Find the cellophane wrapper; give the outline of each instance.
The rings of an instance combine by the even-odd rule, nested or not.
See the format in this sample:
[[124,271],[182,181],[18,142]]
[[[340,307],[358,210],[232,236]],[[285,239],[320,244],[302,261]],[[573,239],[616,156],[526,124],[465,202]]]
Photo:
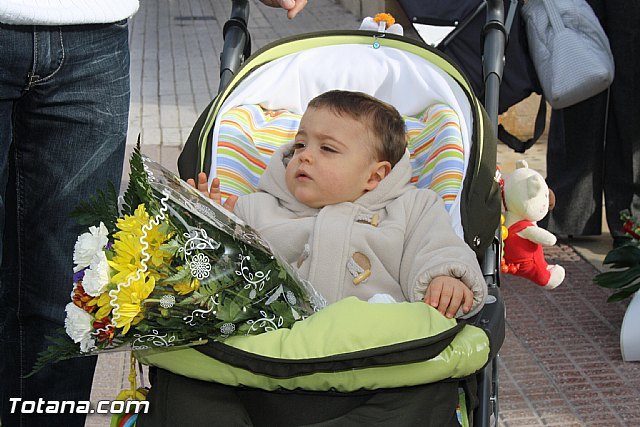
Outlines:
[[70,301],[66,308],[65,333],[51,338],[52,344],[41,356],[35,368],[56,360],[114,350],[136,350],[196,345],[211,340],[222,340],[233,335],[252,335],[289,327],[325,306],[325,299],[284,260],[249,226],[157,163],[135,150],[130,162],[131,172],[123,203],[114,202],[115,195],[103,191],[79,208],[84,223],[94,224],[77,240],[74,255],[74,283]]

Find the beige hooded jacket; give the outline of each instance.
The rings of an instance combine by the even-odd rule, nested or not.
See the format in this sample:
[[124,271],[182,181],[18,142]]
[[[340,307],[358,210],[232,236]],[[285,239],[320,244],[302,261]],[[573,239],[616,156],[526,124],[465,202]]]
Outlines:
[[355,201],[326,206],[320,209],[311,208],[298,202],[288,190],[285,180],[284,155],[291,150],[289,145],[275,152],[260,181],[258,192],[239,198],[234,212],[260,233],[265,240],[306,278],[329,303],[352,295],[366,301],[375,294],[389,294],[397,301],[421,301],[432,278],[443,275],[456,277],[465,283],[474,293],[474,302],[471,311],[464,316],[460,309],[456,317],[470,317],[479,311],[487,297],[487,287],[473,251],[456,235],[449,222],[449,217],[439,196],[431,190],[417,188],[409,183],[411,171],[408,151],[376,188]]

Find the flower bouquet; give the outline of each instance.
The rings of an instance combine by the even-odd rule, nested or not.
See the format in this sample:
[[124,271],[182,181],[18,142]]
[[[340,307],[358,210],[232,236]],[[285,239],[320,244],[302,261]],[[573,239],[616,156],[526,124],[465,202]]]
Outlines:
[[114,186],[81,203],[74,213],[80,224],[90,225],[88,231],[78,237],[74,251],[74,285],[66,311],[65,327],[58,336],[50,338],[52,344],[40,355],[33,372],[48,363],[83,355],[90,355],[109,350],[133,350],[194,345],[239,334],[257,334],[289,326],[323,307],[325,302],[309,283],[299,278],[287,262],[279,258],[253,229],[158,164],[145,157],[136,149],[130,160],[131,172],[123,203],[119,206]]
[[620,217],[623,221],[623,229],[630,238],[629,242],[610,251],[604,259],[603,264],[611,266],[612,271],[601,273],[594,277],[594,282],[603,287],[618,290],[607,299],[610,302],[623,300],[631,296],[640,289],[640,220],[632,216],[628,210],[621,211]]

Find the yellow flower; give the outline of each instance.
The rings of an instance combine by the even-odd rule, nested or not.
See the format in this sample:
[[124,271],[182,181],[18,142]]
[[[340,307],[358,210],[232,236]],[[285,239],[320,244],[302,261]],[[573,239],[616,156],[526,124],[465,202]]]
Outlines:
[[118,220],[116,225],[119,231],[114,234],[115,241],[112,248],[115,254],[109,264],[115,272],[111,280],[114,284],[124,282],[133,274],[142,268],[143,248],[150,257],[148,264],[152,266],[159,267],[171,259],[171,254],[160,248],[170,238],[170,234],[166,234],[161,231],[167,227],[162,224],[158,225],[152,224],[145,237],[146,249],[141,240],[143,236],[142,228],[150,224],[150,217],[145,210],[144,204],[140,204],[133,215],[126,215]]
[[113,322],[117,328],[123,328],[122,334],[127,333],[131,325],[135,325],[143,319],[142,304],[145,299],[151,294],[155,286],[155,278],[147,274],[143,274],[138,280],[132,280],[128,286],[121,286],[119,290],[110,292],[115,294],[115,301],[111,304],[119,306],[118,310],[113,312]]
[[[142,226],[148,224],[150,217],[148,213],[146,212],[144,204],[140,204],[135,210],[133,215],[126,215],[122,218],[117,219],[116,227],[120,230],[126,233],[141,233]],[[119,231],[116,236],[121,233]]]
[[109,316],[113,308],[110,304],[110,299],[107,291],[102,294],[88,303],[91,305],[96,305],[100,308],[96,314],[96,318],[101,319]]
[[196,277],[191,280],[188,279],[177,284],[173,285],[174,290],[181,295],[185,295],[198,290],[200,286],[199,280]]
[[[157,280],[164,276],[162,272],[150,267],[161,267],[166,261],[171,259],[171,254],[159,248],[170,238],[170,234],[162,232],[169,229],[166,224],[154,225],[151,221],[150,215],[146,212],[144,204],[140,204],[135,210],[133,215],[127,215],[117,220],[116,226],[119,231],[114,234],[114,242],[112,248],[113,256],[108,262],[112,272],[110,281],[112,285],[120,285],[119,289],[104,293],[95,299],[95,303],[99,308],[96,314],[97,318],[112,316],[113,324],[118,328],[122,328],[124,334],[134,325],[143,320],[142,303],[150,295],[154,288]],[[143,250],[150,256],[146,269],[143,263],[144,255]],[[145,236],[143,232],[143,227],[149,227]],[[114,295],[115,300],[113,302],[110,293]],[[139,273],[139,278],[134,280]]]
[[108,263],[111,268],[115,272],[110,281],[115,284],[125,282],[130,275],[135,274],[137,270],[143,268],[141,261],[142,257],[142,245],[138,237],[134,234],[121,234],[115,241],[112,247],[114,255]]

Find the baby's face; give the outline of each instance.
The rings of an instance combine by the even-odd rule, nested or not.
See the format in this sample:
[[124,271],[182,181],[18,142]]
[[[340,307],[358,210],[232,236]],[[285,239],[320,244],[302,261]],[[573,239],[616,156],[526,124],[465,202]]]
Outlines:
[[376,159],[374,146],[375,142],[374,135],[364,124],[347,116],[339,116],[324,108],[309,108],[303,115],[295,140],[293,157],[286,167],[286,182],[289,190],[299,202],[313,208],[319,208],[333,204],[355,201],[367,191],[374,189],[391,167],[387,161],[380,162]]

